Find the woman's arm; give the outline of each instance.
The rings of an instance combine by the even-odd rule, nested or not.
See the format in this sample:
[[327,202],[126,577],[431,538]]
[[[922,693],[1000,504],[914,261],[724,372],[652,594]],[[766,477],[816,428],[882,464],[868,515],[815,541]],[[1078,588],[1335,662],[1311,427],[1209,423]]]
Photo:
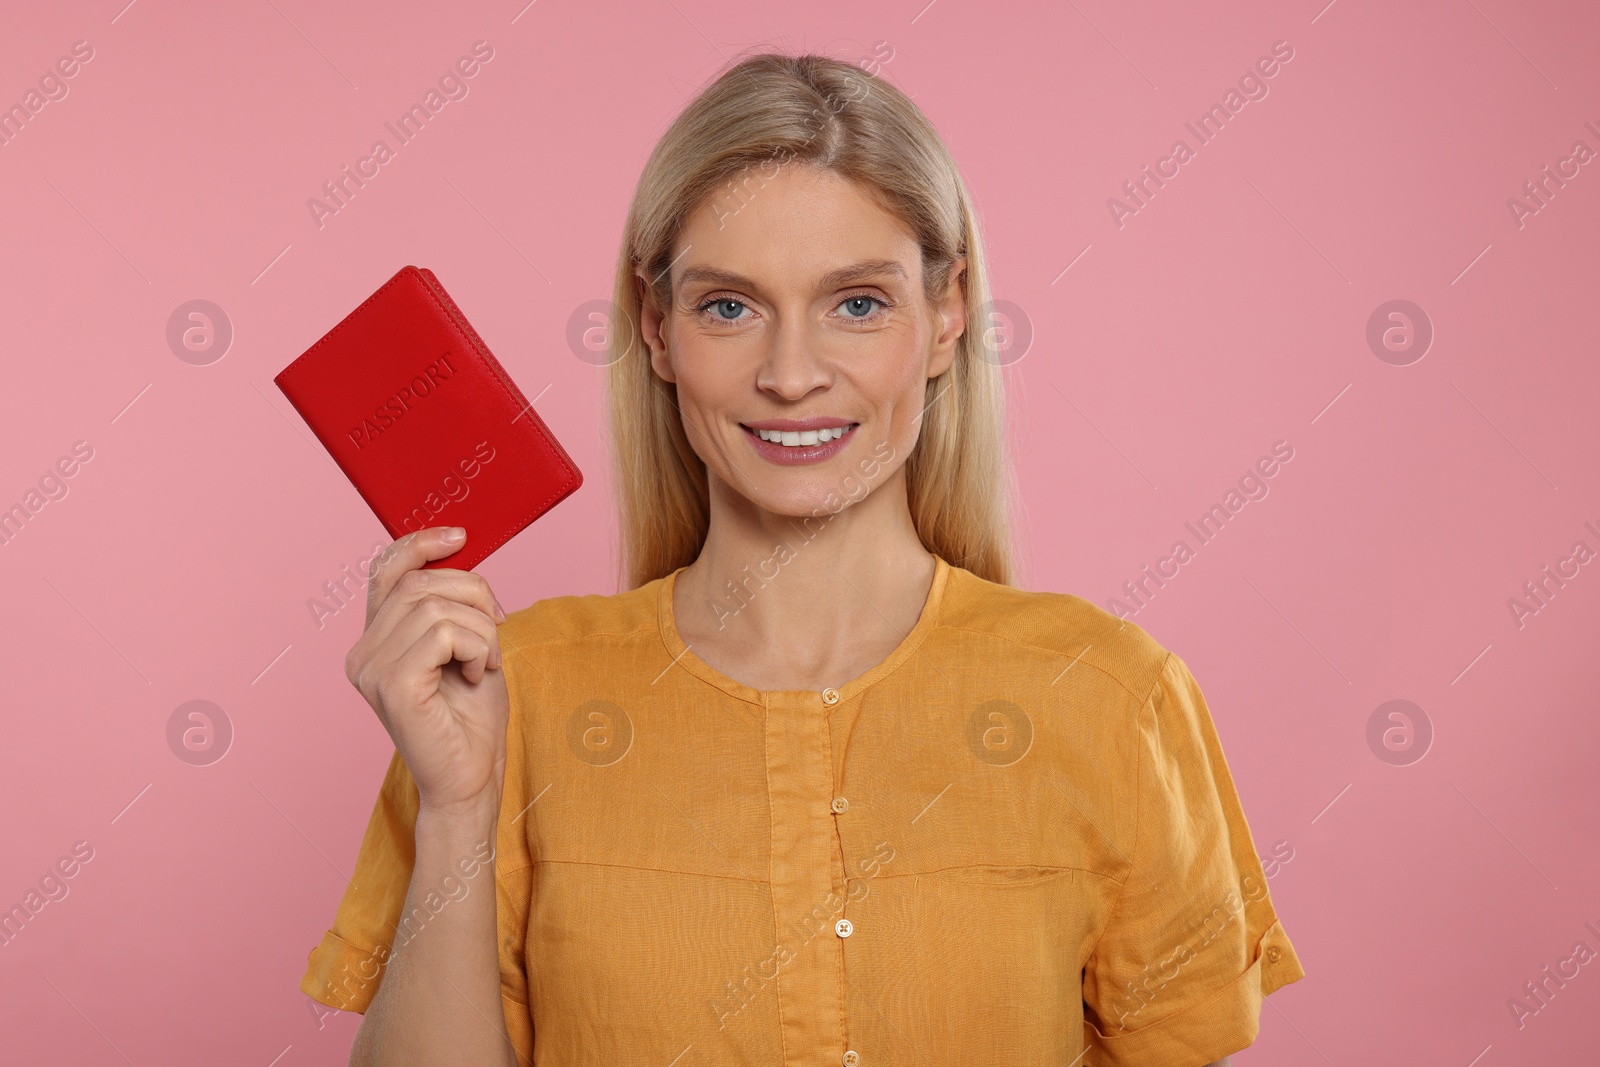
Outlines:
[[[419,810],[416,828],[416,860],[402,916],[426,916],[425,925],[402,923],[378,989],[358,1029],[349,1062],[352,1067],[400,1067],[456,1062],[515,1067],[515,1056],[505,1032],[497,943],[495,877],[492,862],[468,879],[461,875],[461,861],[476,859],[493,847],[499,806],[497,797],[474,812],[445,814]],[[465,895],[451,898],[436,914],[421,905],[430,892],[445,897],[441,885],[468,885]]]
[[356,1067],[406,1067],[456,1062],[511,1067],[516,1055],[506,1033],[501,992],[494,856],[506,761],[509,694],[501,663],[497,623],[507,618],[482,575],[448,568],[425,569],[424,563],[456,553],[465,535],[447,540],[445,528],[429,528],[394,541],[377,566],[370,585],[366,629],[345,658],[346,675],[381,718],[416,785],[415,854],[407,895],[377,991],[359,1027],[349,1062]]

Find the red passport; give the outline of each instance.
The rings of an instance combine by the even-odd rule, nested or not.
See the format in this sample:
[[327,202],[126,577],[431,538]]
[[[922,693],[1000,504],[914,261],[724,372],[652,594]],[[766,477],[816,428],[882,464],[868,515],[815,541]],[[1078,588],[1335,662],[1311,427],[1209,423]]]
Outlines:
[[375,513],[392,539],[430,526],[462,526],[469,532],[464,548],[425,567],[471,568],[582,485],[581,473],[430,270],[407,265],[273,379]]

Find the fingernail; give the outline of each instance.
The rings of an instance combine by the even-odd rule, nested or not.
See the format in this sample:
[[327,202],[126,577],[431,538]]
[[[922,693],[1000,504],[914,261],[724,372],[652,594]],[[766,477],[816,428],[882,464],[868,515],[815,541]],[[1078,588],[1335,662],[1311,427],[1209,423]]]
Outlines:
[[443,540],[449,543],[458,543],[464,540],[466,533],[465,529],[460,527],[451,527],[446,529],[442,535]]
[[497,614],[497,621],[504,622],[507,616],[503,608],[496,597],[495,602],[495,606]]

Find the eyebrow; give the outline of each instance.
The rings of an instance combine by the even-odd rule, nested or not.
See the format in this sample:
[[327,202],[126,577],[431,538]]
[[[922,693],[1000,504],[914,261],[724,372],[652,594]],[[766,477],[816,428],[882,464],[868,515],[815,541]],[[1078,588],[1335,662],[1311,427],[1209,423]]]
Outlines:
[[[868,260],[849,265],[830,272],[818,279],[817,292],[825,292],[870,278],[891,274],[905,280],[907,275],[904,267],[897,260]],[[687,268],[677,282],[680,287],[709,282],[713,285],[753,290],[760,288],[755,282],[735,272],[707,266]]]

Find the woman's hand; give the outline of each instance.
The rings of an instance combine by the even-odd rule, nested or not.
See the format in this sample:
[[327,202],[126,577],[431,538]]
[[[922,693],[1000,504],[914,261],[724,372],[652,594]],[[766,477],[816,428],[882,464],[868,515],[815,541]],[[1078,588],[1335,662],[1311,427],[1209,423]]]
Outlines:
[[447,541],[447,527],[431,527],[395,540],[379,558],[370,583],[365,630],[345,658],[345,674],[376,712],[417,783],[422,810],[448,815],[481,813],[487,807],[497,807],[503,780],[508,693],[501,667],[497,623],[506,617],[483,576],[457,569],[422,569],[423,563],[458,552],[465,540]]

